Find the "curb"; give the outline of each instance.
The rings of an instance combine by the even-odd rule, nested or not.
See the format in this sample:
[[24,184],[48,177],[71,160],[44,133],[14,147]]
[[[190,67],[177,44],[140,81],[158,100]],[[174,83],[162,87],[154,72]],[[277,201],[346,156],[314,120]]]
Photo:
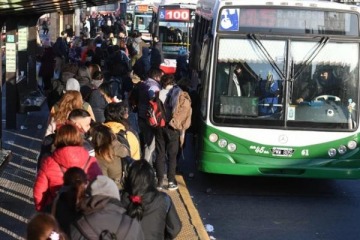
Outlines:
[[200,240],[210,240],[209,236],[205,229],[204,225],[201,219],[198,211],[195,207],[189,192],[186,186],[184,179],[181,175],[176,175],[176,180],[178,183],[179,188],[178,190],[185,206],[189,214],[190,220],[194,227],[198,235]]

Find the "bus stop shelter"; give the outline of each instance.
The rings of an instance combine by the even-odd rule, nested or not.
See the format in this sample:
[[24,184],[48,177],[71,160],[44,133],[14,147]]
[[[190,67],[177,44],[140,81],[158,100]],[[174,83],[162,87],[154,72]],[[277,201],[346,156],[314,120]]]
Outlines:
[[[38,53],[38,19],[44,14],[57,12],[63,14],[73,14],[76,9],[85,9],[88,7],[99,6],[118,2],[115,0],[72,0],[68,1],[60,0],[36,0],[32,1],[26,0],[0,0],[0,24],[2,31],[0,42],[5,58],[0,57],[0,73],[0,102],[1,100],[0,109],[1,119],[3,119],[3,106],[5,106],[5,125],[6,129],[14,129],[18,128],[17,119],[17,114],[20,110],[19,97],[19,90],[22,95],[38,90],[38,86],[36,72],[36,56]],[[0,127],[0,166],[9,160],[11,154],[2,148],[3,136],[3,127]],[[6,95],[3,99],[3,87],[6,87]],[[4,59],[6,64],[2,65]]]

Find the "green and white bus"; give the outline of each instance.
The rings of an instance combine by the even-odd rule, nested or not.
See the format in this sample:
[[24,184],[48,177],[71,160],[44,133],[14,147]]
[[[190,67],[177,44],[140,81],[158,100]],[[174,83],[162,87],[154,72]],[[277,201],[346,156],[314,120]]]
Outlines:
[[193,73],[199,80],[201,132],[199,136],[199,162],[200,170],[210,173],[256,176],[275,176],[309,178],[322,178],[355,179],[360,178],[359,117],[359,7],[330,2],[319,1],[267,0],[199,0],[197,6],[190,62]]

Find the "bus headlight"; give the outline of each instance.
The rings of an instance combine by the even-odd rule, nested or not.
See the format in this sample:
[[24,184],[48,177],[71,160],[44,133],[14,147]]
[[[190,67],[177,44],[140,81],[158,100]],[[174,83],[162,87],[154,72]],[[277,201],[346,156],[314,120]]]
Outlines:
[[233,143],[229,143],[227,147],[228,151],[233,152],[236,150],[236,145]]
[[352,140],[348,142],[347,147],[351,150],[355,149],[357,146],[357,145],[356,141]]
[[339,154],[343,155],[344,154],[346,153],[347,149],[345,145],[340,145],[342,146],[339,146],[338,150]]
[[215,142],[218,140],[218,135],[214,133],[212,133],[211,135],[210,133],[209,140],[214,143]]
[[337,152],[335,148],[332,148],[328,150],[328,155],[331,157],[337,156],[336,155]]
[[218,142],[219,147],[223,148],[227,146],[227,141],[224,139],[220,139]]

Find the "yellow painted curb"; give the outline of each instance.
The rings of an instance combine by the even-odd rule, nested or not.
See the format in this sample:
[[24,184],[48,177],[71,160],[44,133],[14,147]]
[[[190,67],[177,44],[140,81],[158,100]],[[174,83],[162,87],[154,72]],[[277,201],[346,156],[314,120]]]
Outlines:
[[180,194],[186,208],[189,214],[190,220],[194,227],[198,235],[200,240],[210,240],[208,234],[205,229],[204,225],[201,219],[198,211],[194,205],[194,204],[188,190],[186,186],[186,184],[182,176],[177,174],[176,178],[179,188],[178,190]]

